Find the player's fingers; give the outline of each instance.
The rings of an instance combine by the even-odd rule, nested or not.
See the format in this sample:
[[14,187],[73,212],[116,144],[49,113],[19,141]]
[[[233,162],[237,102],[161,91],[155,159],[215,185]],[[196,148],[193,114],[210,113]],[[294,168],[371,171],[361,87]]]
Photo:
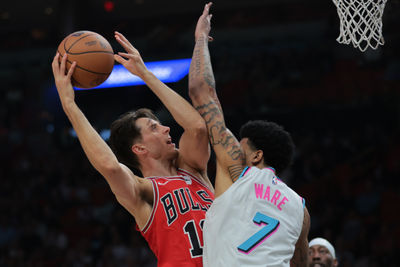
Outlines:
[[53,60],[52,65],[53,74],[55,75],[58,74],[59,70],[59,58],[60,54],[57,52]]
[[128,53],[132,53],[137,51],[128,41],[128,43],[122,39],[121,38],[120,36],[116,35],[115,37],[116,39],[121,45]]
[[127,39],[123,34],[116,31],[115,34],[121,38],[121,41],[122,39],[125,43],[130,44],[129,40],[127,40]]
[[71,77],[73,74],[74,70],[76,66],[76,62],[74,61],[71,66],[68,72],[67,77],[69,79],[71,79]]
[[128,46],[129,46],[129,49],[133,51],[137,51],[137,50],[126,37],[122,34],[118,32],[115,32],[116,37],[117,37],[124,43]]
[[211,42],[214,40],[213,37],[209,36],[208,37],[208,41]]
[[129,49],[128,45],[124,42],[120,36],[116,35],[115,34],[115,38],[120,45],[126,50]]
[[118,56],[119,55],[126,58],[137,59],[138,55],[137,53],[131,54],[133,53],[128,53],[118,52]]
[[64,75],[65,75],[65,71],[67,58],[67,53],[65,53],[62,59],[60,69],[60,73]]
[[114,57],[115,61],[116,61],[121,64],[124,65],[126,64],[127,60],[126,60],[122,57],[118,55],[115,54]]
[[210,2],[206,4],[203,12],[204,13],[208,14],[210,8],[212,4],[212,2]]

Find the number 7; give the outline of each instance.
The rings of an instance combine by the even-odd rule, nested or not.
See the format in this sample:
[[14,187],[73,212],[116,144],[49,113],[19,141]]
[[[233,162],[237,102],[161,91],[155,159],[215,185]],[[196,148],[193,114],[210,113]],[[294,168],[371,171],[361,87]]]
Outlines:
[[252,250],[263,242],[267,238],[277,230],[279,226],[279,221],[266,215],[259,212],[257,212],[253,218],[253,222],[261,226],[261,223],[266,224],[265,226],[253,235],[238,247],[239,252],[246,253],[244,254],[249,254]]

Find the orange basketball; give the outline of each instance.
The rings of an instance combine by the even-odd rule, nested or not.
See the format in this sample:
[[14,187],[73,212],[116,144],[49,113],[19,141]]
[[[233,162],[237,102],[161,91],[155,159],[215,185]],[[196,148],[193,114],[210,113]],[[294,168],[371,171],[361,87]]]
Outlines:
[[62,57],[66,52],[68,56],[66,66],[67,70],[75,60],[77,64],[71,79],[73,86],[86,89],[92,88],[97,86],[104,82],[110,75],[114,64],[114,53],[112,47],[106,39],[97,33],[89,31],[78,31],[69,35],[62,41],[58,47],[58,52],[61,54],[59,59],[61,62]]

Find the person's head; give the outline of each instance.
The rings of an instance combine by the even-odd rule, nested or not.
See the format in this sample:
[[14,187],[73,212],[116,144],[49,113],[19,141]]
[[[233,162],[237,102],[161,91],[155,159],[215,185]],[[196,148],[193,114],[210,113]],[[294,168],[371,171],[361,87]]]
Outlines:
[[332,246],[330,242],[323,238],[315,238],[309,242],[309,252],[308,257],[309,267],[334,267],[338,266],[338,262],[336,258],[335,251],[334,247]]
[[140,171],[141,167],[140,161],[148,157],[155,159],[173,159],[178,154],[174,144],[172,142],[169,134],[170,128],[166,126],[161,125],[158,119],[151,110],[143,108],[132,112],[128,112],[122,115],[112,123],[109,142],[112,149],[120,162]]
[[245,157],[246,165],[251,166],[259,166],[264,165],[272,167],[279,173],[286,169],[291,164],[294,151],[294,144],[289,133],[276,123],[262,120],[257,120],[253,121],[250,121],[243,125],[240,130],[240,136],[241,140],[240,142],[243,153]]

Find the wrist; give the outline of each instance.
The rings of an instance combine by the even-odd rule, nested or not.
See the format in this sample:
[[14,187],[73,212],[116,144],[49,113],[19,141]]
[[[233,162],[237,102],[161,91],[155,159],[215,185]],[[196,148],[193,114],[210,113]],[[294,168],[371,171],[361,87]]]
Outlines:
[[63,108],[66,113],[72,109],[76,104],[74,101],[75,100],[69,99],[65,99],[67,100],[62,100],[61,103]]
[[195,40],[196,42],[201,41],[208,41],[208,35],[204,33],[200,33],[202,34],[199,34],[195,36]]
[[146,70],[139,74],[141,75],[139,77],[145,82],[146,82],[155,77],[155,75],[150,71],[146,69]]

